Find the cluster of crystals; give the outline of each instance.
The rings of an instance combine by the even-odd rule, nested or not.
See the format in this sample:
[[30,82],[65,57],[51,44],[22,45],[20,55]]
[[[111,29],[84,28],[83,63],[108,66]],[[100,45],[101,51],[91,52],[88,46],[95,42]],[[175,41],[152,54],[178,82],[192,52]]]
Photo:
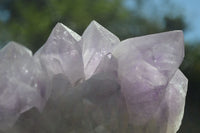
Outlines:
[[[0,50],[0,90],[0,129],[4,131],[19,133],[28,132],[46,132],[50,133],[61,132],[78,133],[82,132],[87,133],[165,133],[176,133],[180,126],[184,112],[185,100],[187,89],[187,79],[178,68],[179,68],[184,56],[184,50],[183,33],[180,31],[175,31],[156,34],[133,38],[121,41],[113,34],[93,20],[81,37],[79,35],[60,23],[56,25],[46,43],[33,55],[30,50],[12,41]],[[41,112],[39,113],[33,108],[35,107]]]

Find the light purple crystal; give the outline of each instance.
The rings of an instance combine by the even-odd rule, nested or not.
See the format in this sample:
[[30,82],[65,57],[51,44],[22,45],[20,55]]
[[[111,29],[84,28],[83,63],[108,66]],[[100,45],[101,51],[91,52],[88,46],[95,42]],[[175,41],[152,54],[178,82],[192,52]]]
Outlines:
[[84,30],[80,44],[82,47],[82,52],[83,58],[84,68],[86,79],[90,78],[95,71],[101,60],[105,55],[112,51],[112,50],[120,41],[116,36],[99,24],[97,22],[93,21],[92,21],[85,31]]
[[80,36],[62,24],[58,23],[53,30],[50,36],[45,44],[36,52],[35,57],[40,59],[42,64],[50,75],[51,75],[53,79],[53,75],[59,74],[63,74],[68,77],[69,80],[71,84],[75,84],[78,81],[84,78],[83,61],[82,62],[81,50],[80,46],[76,43],[82,38]]
[[160,117],[164,116],[162,111],[167,108],[168,112],[166,115],[168,115],[167,132],[167,133],[171,133],[176,132],[179,128],[180,127],[184,112],[185,100],[187,91],[188,81],[187,79],[179,69],[178,69],[175,74],[170,81],[166,89],[165,97],[162,104],[163,106],[160,112]]
[[183,34],[179,31],[169,32],[150,35],[142,37],[138,37],[122,41],[119,45],[113,52],[116,57],[118,61],[119,66],[118,71],[120,82],[121,82],[122,92],[125,96],[131,119],[133,119],[132,123],[135,125],[141,125],[146,123],[151,120],[151,119],[154,114],[159,108],[165,94],[170,89],[165,89],[168,83],[181,63],[184,56]]
[[45,73],[42,72],[40,67],[38,63],[32,56],[32,52],[26,48],[14,42],[10,42],[10,43],[6,45],[3,49],[0,50],[0,76],[1,74],[0,81],[0,128],[3,129],[12,126],[12,125],[16,120],[19,116],[19,115],[33,107],[37,107],[41,112],[47,99],[46,95],[47,91],[48,82],[46,78]]
[[[128,39],[122,42],[113,34],[95,21],[92,21],[86,29],[81,38],[79,35],[60,23],[56,25],[46,43],[38,50],[33,57],[29,49],[15,43],[11,43],[4,47],[0,52],[0,74],[5,76],[0,77],[0,130],[12,125],[23,112],[35,107],[42,111],[44,104],[48,101],[40,121],[44,120],[44,122],[52,120],[54,126],[56,119],[56,111],[53,109],[61,109],[65,115],[59,119],[64,119],[64,121],[71,120],[77,124],[81,124],[84,132],[109,132],[164,133],[176,133],[180,126],[184,111],[186,92],[187,94],[187,79],[179,69],[184,56],[184,48],[183,35],[182,31],[175,31],[156,34],[133,38]],[[72,130],[69,132],[80,132],[78,128]],[[56,127],[63,124],[58,124]],[[112,129],[109,129],[109,124]],[[66,127],[71,125],[64,125]]]

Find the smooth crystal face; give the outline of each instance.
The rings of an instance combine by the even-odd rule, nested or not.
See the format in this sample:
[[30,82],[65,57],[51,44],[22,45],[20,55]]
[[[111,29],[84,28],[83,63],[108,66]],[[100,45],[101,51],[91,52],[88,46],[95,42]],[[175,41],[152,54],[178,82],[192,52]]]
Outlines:
[[84,79],[84,75],[83,64],[81,53],[81,49],[77,42],[80,41],[81,37],[76,33],[71,30],[62,24],[58,23],[53,30],[46,43],[36,52],[35,57],[40,59],[41,63],[45,68],[49,74],[53,77],[53,75],[59,74],[63,74],[69,78],[70,83],[74,85],[78,80]]
[[[174,31],[133,38],[121,41],[112,33],[96,22],[92,21],[83,33],[82,37],[67,27],[60,23],[55,26],[45,44],[33,56],[30,50],[16,43],[12,42],[6,45],[0,52],[0,74],[5,76],[0,76],[0,129],[5,132],[21,133],[34,132],[36,128],[38,133],[50,132],[89,133],[156,133],[176,133],[180,127],[184,112],[185,100],[188,80],[179,69],[184,56],[184,48],[183,35],[182,31]],[[35,110],[34,107],[38,108],[40,113]]]
[[97,22],[93,21],[92,21],[83,34],[82,37],[80,44],[82,47],[82,51],[84,67],[86,79],[90,78],[91,76],[95,71],[100,62],[105,55],[112,51],[112,50],[120,41],[116,36],[99,24]]

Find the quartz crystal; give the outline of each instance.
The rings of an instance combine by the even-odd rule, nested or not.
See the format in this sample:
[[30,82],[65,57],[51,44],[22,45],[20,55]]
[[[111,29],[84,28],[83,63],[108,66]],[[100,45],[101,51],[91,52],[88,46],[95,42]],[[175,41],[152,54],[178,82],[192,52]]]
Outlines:
[[[0,50],[0,74],[4,76],[0,76],[0,130],[11,133],[30,133],[34,132],[41,133],[54,133],[58,132],[62,133],[66,132],[73,133],[109,133],[113,132],[118,133],[176,133],[180,127],[184,112],[185,100],[187,89],[187,79],[179,69],[184,56],[184,44],[182,31],[173,31],[132,38],[121,41],[113,34],[95,21],[92,21],[83,33],[82,37],[67,27],[60,23],[56,24],[45,44],[32,56],[31,51],[13,41]],[[40,112],[34,109],[35,106]]]
[[93,74],[100,62],[103,57],[107,54],[112,51],[112,50],[120,41],[116,36],[99,24],[97,22],[93,21],[91,23],[84,32],[82,36],[82,38],[80,44],[82,47],[82,52],[83,58],[84,68],[86,79],[90,78],[92,74]]
[[40,59],[41,63],[45,68],[45,69],[53,78],[53,75],[59,74],[61,73],[68,77],[69,80],[71,84],[75,84],[78,81],[84,78],[83,63],[81,53],[81,49],[79,45],[77,43],[81,38],[80,36],[62,24],[58,23],[53,30],[50,36],[45,44],[36,52],[35,56]]

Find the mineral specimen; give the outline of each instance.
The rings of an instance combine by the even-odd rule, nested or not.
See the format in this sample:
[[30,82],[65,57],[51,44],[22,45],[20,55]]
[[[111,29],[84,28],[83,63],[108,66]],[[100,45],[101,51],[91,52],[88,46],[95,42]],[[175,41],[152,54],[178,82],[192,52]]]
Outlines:
[[[0,129],[10,133],[28,133],[26,132],[49,133],[63,132],[76,133],[109,133],[113,132],[118,133],[176,133],[180,126],[184,112],[185,100],[187,89],[187,79],[179,69],[184,56],[184,48],[183,35],[182,31],[174,31],[156,34],[133,38],[121,41],[113,34],[95,21],[92,21],[81,37],[79,35],[60,23],[56,25],[47,41],[33,56],[30,50],[16,43],[12,42],[6,45],[0,52],[0,74],[4,76],[0,76]],[[38,108],[41,113],[37,113],[34,107]]]

